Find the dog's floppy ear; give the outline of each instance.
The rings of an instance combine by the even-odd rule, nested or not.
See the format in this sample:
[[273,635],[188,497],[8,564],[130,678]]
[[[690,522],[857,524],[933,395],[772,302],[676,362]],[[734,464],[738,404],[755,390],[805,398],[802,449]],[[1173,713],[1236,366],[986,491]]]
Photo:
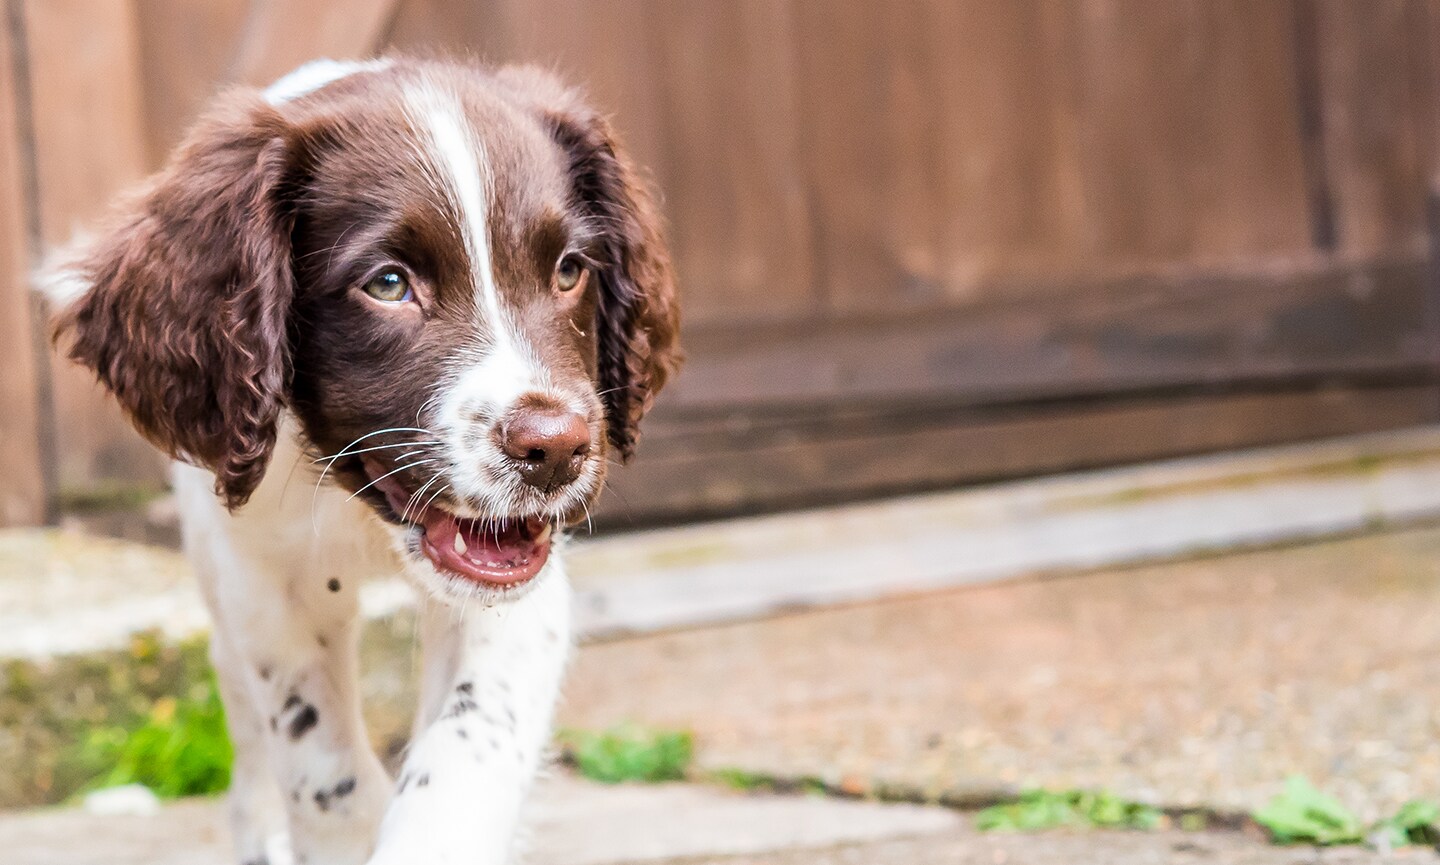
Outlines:
[[532,67],[510,67],[497,72],[497,79],[525,100],[535,104],[568,157],[573,192],[578,202],[594,219],[601,234],[597,310],[599,386],[606,404],[609,439],[625,461],[633,455],[638,438],[640,421],[669,377],[677,370],[682,358],[677,342],[679,322],[674,275],[657,206],[648,187],[617,140],[608,121],[549,73]]
[[293,167],[282,117],[255,92],[232,94],[196,126],[165,169],[138,195],[122,205],[109,229],[67,256],[46,279],[69,295],[55,320],[56,340],[68,344],[68,356],[93,370],[146,438],[173,457],[203,465],[216,473],[216,491],[232,510],[245,502],[261,480],[275,440],[288,375],[287,324],[294,290],[290,251],[291,220],[280,194]]

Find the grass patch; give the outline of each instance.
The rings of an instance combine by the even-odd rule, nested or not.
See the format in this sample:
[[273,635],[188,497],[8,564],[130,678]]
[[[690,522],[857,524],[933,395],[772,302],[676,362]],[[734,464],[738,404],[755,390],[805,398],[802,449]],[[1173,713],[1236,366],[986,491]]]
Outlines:
[[109,768],[85,786],[86,791],[130,784],[143,784],[163,799],[223,792],[229,785],[233,752],[225,724],[225,715],[213,674],[180,698],[166,697],[155,702],[145,720],[133,729],[117,726],[92,729],[80,745],[75,760],[84,765]]
[[152,633],[134,636],[126,650],[57,658],[41,662],[13,660],[0,663],[0,768],[0,808],[59,803],[94,785],[114,768],[98,743],[89,742],[94,730],[139,731],[164,714],[163,701],[174,701],[176,711],[193,701],[183,695],[199,695],[197,688],[208,687],[212,677],[204,638],[168,644]]
[[975,826],[982,831],[1015,832],[1036,831],[1059,828],[1086,829],[1100,828],[1150,830],[1160,827],[1163,819],[1162,811],[1153,807],[1127,800],[1105,791],[1068,790],[1064,791],[1029,790],[1022,793],[1016,801],[986,808],[975,814]]
[[566,756],[584,777],[603,783],[618,783],[630,781],[653,783],[684,779],[693,758],[693,737],[689,732],[655,731],[633,725],[623,725],[601,732],[563,729],[556,737]]

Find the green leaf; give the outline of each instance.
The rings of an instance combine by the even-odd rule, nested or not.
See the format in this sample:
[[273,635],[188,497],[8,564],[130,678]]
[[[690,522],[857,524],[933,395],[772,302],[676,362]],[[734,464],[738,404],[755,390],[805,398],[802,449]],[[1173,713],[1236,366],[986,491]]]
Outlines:
[[1268,830],[1276,842],[1281,844],[1302,843],[1329,845],[1358,843],[1365,838],[1365,829],[1356,816],[1337,801],[1318,790],[1303,776],[1291,776],[1286,782],[1284,790],[1271,799],[1269,803],[1252,815],[1253,819]]
[[1399,811],[1391,817],[1380,821],[1374,829],[1382,834],[1392,848],[1413,845],[1435,846],[1440,840],[1440,806],[1433,802],[1421,800],[1412,800],[1401,807]]

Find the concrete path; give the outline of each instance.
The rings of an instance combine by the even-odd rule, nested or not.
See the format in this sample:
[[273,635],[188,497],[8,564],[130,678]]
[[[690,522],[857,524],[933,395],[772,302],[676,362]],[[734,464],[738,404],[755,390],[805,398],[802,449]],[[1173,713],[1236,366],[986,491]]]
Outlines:
[[700,762],[786,776],[815,776],[857,792],[892,783],[923,794],[999,792],[1024,786],[1106,788],[1153,803],[1249,810],[1265,802],[1291,773],[1302,773],[1370,819],[1413,797],[1440,799],[1440,528],[1422,528],[1288,548],[950,591],[913,598],[586,646],[571,672],[561,719],[572,727],[603,728],[625,721],[695,731]]
[[[1388,855],[1362,849],[1278,848],[1234,832],[1056,832],[1022,835],[985,834],[973,830],[967,819],[942,809],[862,803],[830,799],[737,794],[684,785],[604,788],[561,778],[542,784],[525,862],[535,865],[899,865],[1244,865],[1382,865],[1436,865],[1440,860],[1432,850],[1409,849]],[[9,865],[231,865],[223,807],[215,800],[193,800],[165,807],[161,813],[149,817],[95,816],[67,809],[0,815],[0,860]]]
[[[742,795],[712,788],[683,785],[605,787],[558,776],[541,783],[533,799],[528,861],[541,865],[603,865],[738,855],[753,856],[953,833],[964,825],[961,817],[942,809],[903,805],[886,805],[819,798]],[[74,808],[0,814],[0,861],[8,865],[224,865],[232,862],[223,806],[216,800],[193,800],[170,806],[153,816],[94,816]]]
[[[1062,832],[1008,836],[977,833],[964,828],[940,834],[803,851],[778,851],[767,854],[720,858],[704,857],[683,860],[683,865],[1433,865],[1440,860],[1433,851],[1409,849],[1387,854],[1356,848],[1315,849],[1270,847],[1236,834],[1163,832],[1155,833],[1130,833],[1116,832],[1074,833]],[[682,865],[678,860],[666,865]]]

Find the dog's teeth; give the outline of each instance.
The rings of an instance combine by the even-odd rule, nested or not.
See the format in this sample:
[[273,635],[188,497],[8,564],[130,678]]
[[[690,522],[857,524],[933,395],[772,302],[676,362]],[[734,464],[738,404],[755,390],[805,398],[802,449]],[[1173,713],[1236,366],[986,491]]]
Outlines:
[[468,546],[461,532],[457,531],[454,537],[453,547],[455,552],[462,555],[466,553],[468,549]]
[[536,543],[543,543],[548,540],[551,534],[551,524],[546,522],[542,530],[536,535],[535,540]]

